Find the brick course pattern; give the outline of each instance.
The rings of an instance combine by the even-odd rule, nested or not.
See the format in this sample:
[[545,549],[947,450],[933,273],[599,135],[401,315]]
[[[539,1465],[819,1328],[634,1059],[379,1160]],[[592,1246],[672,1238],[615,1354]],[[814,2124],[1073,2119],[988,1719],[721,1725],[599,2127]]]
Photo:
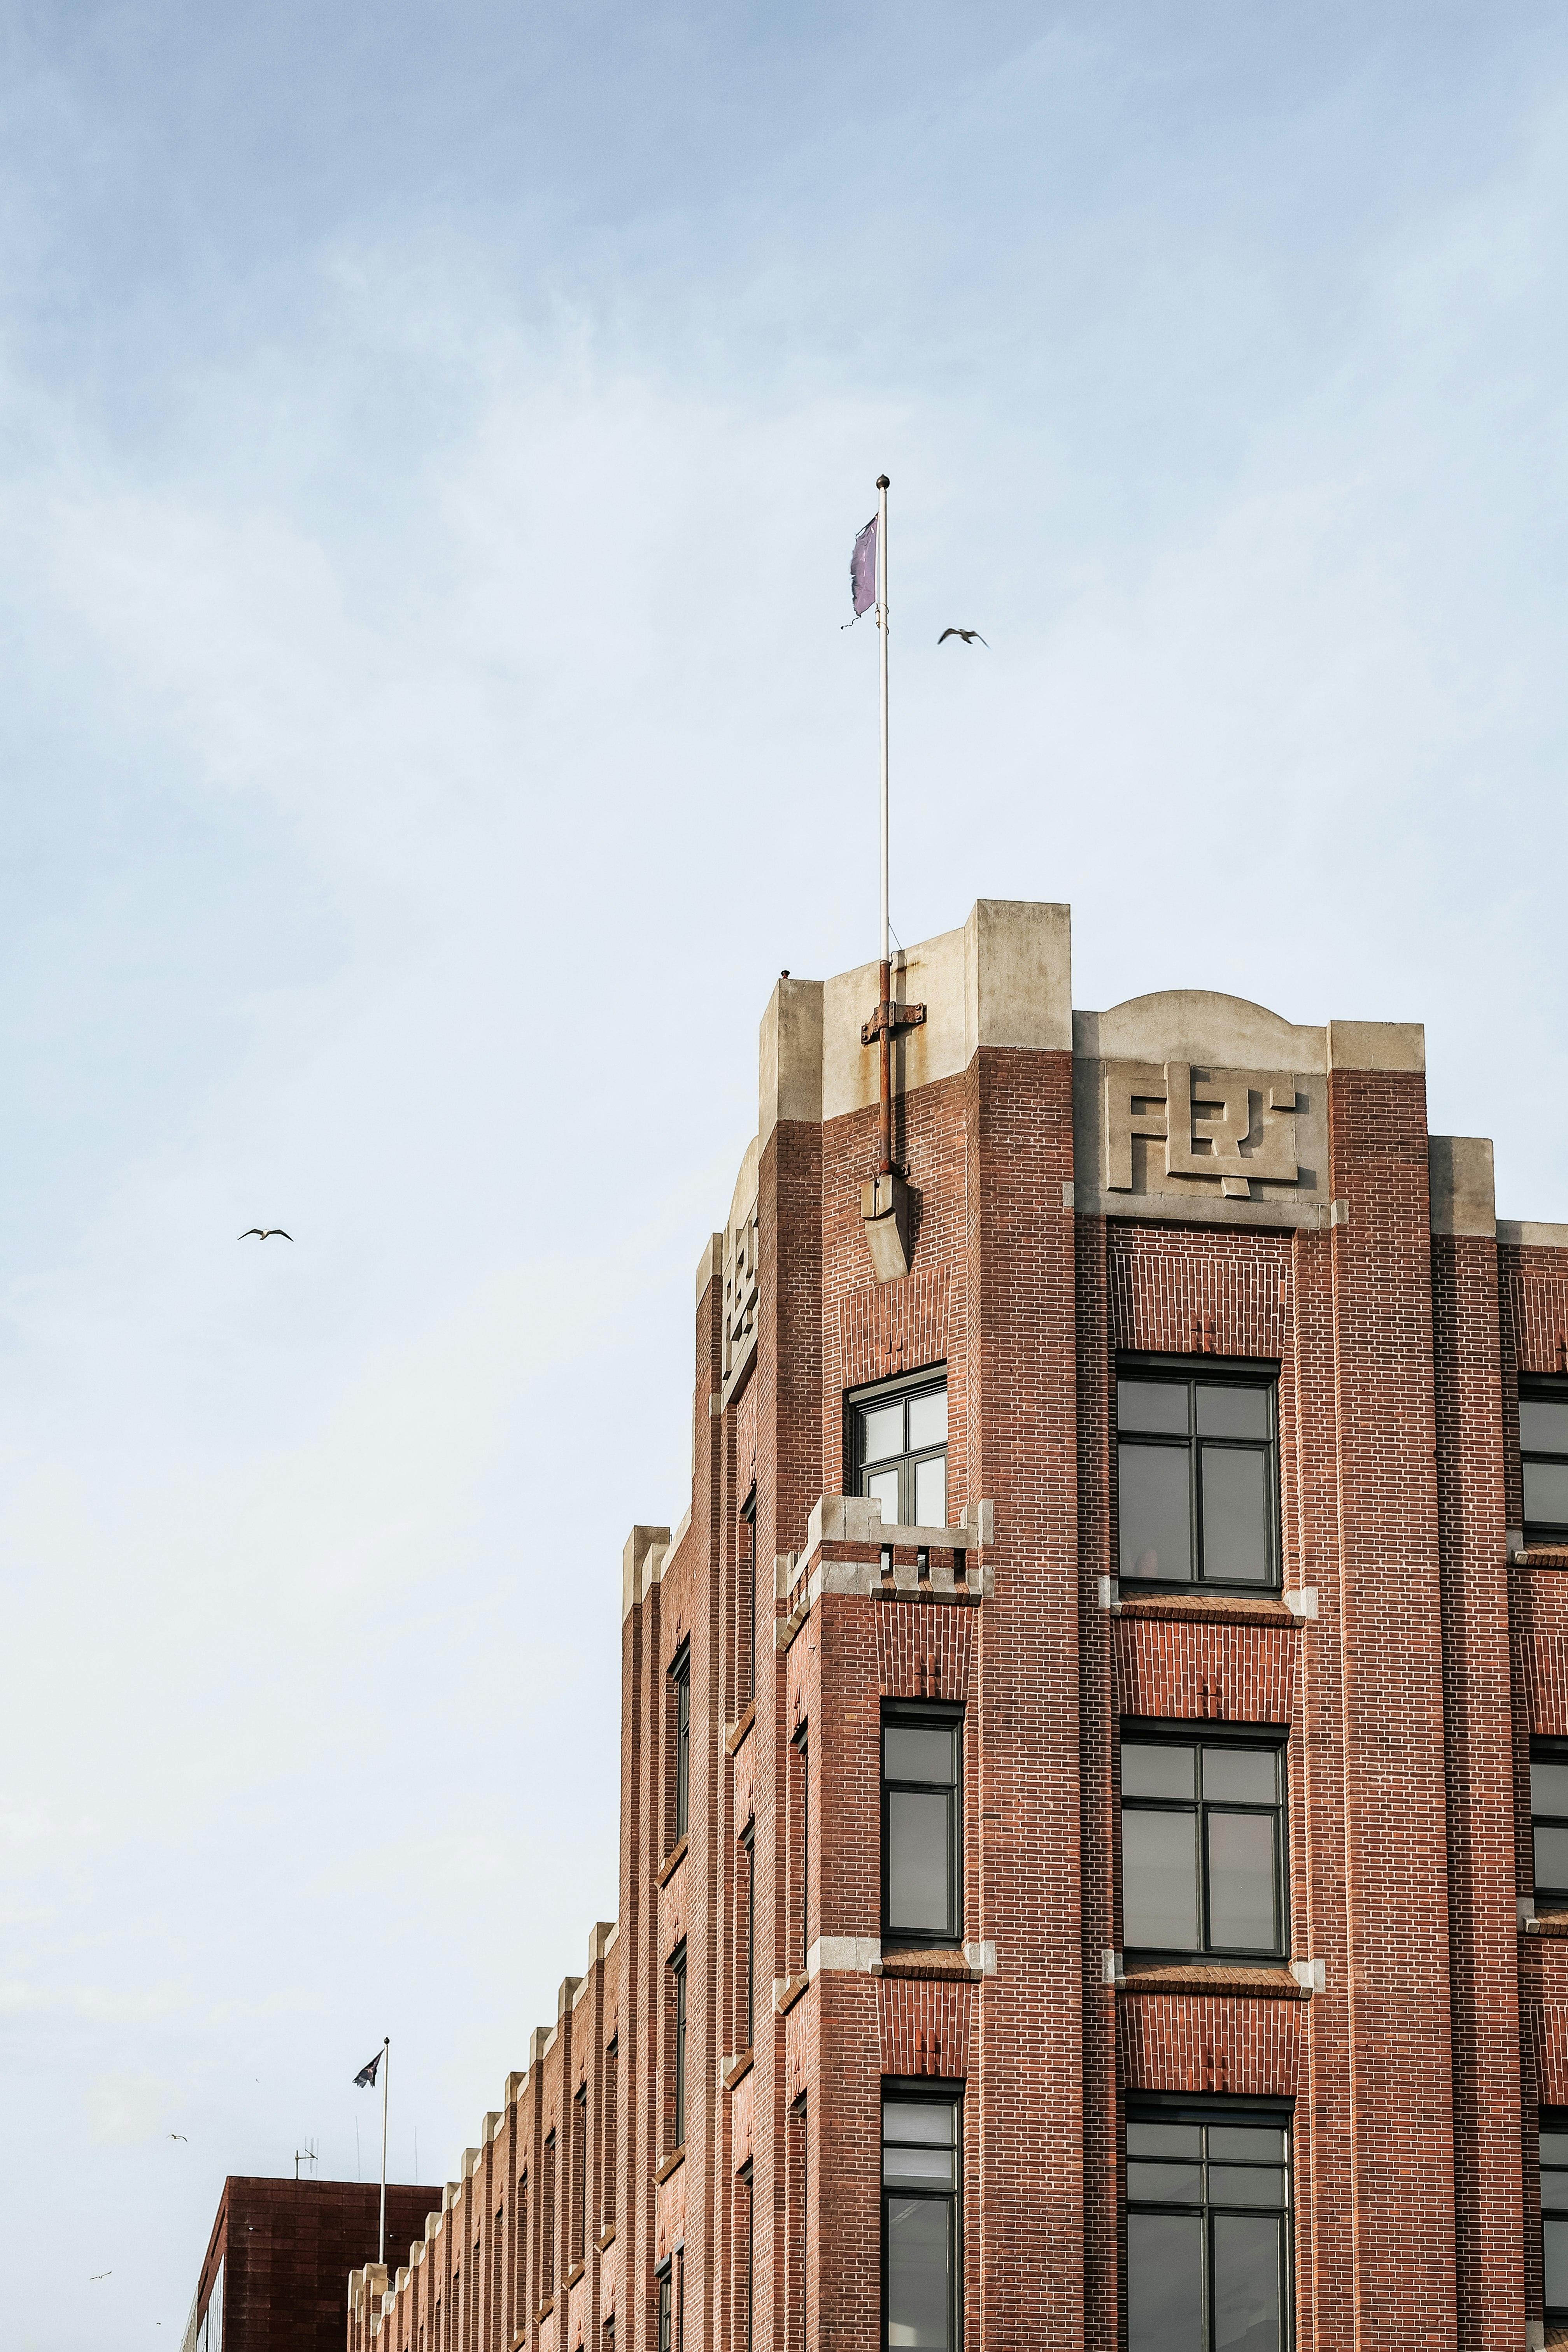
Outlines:
[[[705,1254],[694,1317],[693,1486],[680,1526],[634,1530],[624,1582],[620,1918],[591,1948],[404,2257],[352,2282],[349,2352],[656,2352],[660,2280],[668,2279],[677,2352],[871,2352],[883,2342],[879,2109],[885,2082],[941,2080],[962,2089],[963,2352],[1119,2352],[1125,2339],[1124,2103],[1131,2092],[1293,2102],[1293,2347],[1518,2352],[1544,2322],[1535,2138],[1541,2105],[1568,2105],[1568,1921],[1532,1918],[1530,1734],[1568,1735],[1568,1575],[1519,1557],[1518,1375],[1568,1371],[1568,1231],[1500,1239],[1489,1208],[1447,1208],[1409,1031],[1289,1030],[1258,1009],[1190,994],[1047,1021],[1022,949],[991,994],[972,939],[963,987],[943,982],[952,940],[910,951],[907,984],[931,996],[928,1026],[900,1045],[893,1151],[910,1199],[910,1273],[879,1283],[863,1230],[861,1188],[878,1156],[875,1070],[839,984],[780,982],[757,1145],[755,1349],[725,1352],[723,1235]],[[1289,1948],[1261,1966],[1154,1962],[1123,1951],[1119,1887],[1119,1725],[1269,1726],[1285,1752]],[[1119,1588],[1114,1379],[1120,1354],[1277,1370],[1280,1591],[1163,1593]],[[1254,1069],[1306,1068],[1321,1139],[1310,1198],[1104,1194],[1068,1038],[1142,1024],[1135,1059],[1202,1065],[1204,1023],[1223,1041],[1251,1022],[1264,1042],[1232,1055]],[[898,1949],[881,1934],[881,1706],[922,1697],[962,1707],[962,1937],[952,1949]],[[973,1538],[950,1559],[810,1535],[816,1506],[847,1491],[846,1395],[866,1383],[942,1367],[948,1381],[948,1513]],[[688,1657],[690,1693],[689,1804],[677,1840],[674,1665]],[[677,1968],[685,1967],[684,2120],[677,2139]]]

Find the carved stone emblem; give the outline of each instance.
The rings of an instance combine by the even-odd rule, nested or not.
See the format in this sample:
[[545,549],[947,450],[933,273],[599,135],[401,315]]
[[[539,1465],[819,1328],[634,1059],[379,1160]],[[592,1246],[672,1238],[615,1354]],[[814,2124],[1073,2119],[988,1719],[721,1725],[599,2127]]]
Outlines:
[[727,1236],[723,1277],[723,1376],[726,1381],[742,1364],[753,1345],[758,1296],[758,1213],[755,1200],[733,1223]]
[[[1160,1188],[1157,1177],[1205,1180],[1226,1198],[1252,1199],[1254,1183],[1296,1185],[1299,1175],[1296,1132],[1297,1086],[1289,1073],[1212,1069],[1171,1060],[1162,1065],[1111,1062],[1104,1066],[1105,1189],[1111,1192]],[[1134,1153],[1139,1139],[1144,1143],[1146,1181],[1139,1183]],[[1163,1146],[1157,1159],[1148,1146]]]

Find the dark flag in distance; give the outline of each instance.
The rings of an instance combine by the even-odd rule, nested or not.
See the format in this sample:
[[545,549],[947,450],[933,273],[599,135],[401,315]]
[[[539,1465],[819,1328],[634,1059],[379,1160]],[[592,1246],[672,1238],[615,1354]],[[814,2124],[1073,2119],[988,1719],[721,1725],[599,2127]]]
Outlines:
[[874,516],[857,537],[852,551],[850,572],[854,615],[858,618],[876,604],[878,518]]
[[373,2059],[363,2067],[353,2079],[356,2087],[374,2087],[378,2071],[384,2051],[378,2051]]

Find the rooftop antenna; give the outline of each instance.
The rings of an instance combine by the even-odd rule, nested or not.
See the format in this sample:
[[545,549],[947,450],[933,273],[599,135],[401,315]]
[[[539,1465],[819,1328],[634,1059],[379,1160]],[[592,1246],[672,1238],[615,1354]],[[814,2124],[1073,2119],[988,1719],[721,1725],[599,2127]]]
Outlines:
[[302,2161],[307,2163],[315,2170],[317,2164],[317,2140],[307,2139],[303,2147],[296,2149],[294,2158],[296,2183],[300,2179],[300,2168]]

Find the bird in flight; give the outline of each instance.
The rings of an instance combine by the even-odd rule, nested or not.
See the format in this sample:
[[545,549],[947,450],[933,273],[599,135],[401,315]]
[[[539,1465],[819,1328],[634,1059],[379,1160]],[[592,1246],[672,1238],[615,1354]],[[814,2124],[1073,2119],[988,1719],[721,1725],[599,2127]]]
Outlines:
[[168,2135],[171,2139],[188,2143],[187,2136],[172,2132]]
[[938,640],[939,646],[949,638],[956,636],[967,646],[978,640],[982,645],[987,645],[988,641],[984,640],[977,630],[960,627],[949,627],[944,629]]
[[112,2274],[111,2269],[101,2273],[89,2274],[89,2283],[93,2283],[105,2278]]
[[275,1235],[292,1240],[292,1236],[282,1228],[265,1229],[254,1227],[247,1230],[237,1238],[247,1238],[253,1235],[263,1240]]

